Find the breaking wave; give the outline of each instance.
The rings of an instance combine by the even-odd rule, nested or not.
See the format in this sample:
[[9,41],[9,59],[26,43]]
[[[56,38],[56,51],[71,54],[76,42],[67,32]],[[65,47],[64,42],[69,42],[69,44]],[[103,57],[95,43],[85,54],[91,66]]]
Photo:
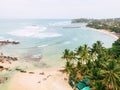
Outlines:
[[63,26],[70,25],[70,21],[62,21],[60,22],[50,23],[47,25],[52,26]]
[[45,38],[56,37],[63,36],[61,34],[52,32],[47,32],[47,30],[46,32],[47,28],[42,26],[38,26],[34,25],[35,26],[26,26],[25,28],[17,30],[16,30],[8,33],[11,35],[22,37],[27,37],[40,38],[40,39]]
[[38,48],[49,46],[47,44],[38,46],[36,47],[40,47]]

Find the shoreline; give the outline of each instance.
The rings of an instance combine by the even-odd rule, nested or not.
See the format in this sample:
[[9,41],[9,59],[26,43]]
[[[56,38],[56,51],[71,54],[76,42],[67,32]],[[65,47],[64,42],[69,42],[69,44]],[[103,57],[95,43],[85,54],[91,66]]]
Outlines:
[[[6,73],[10,73],[8,74],[13,75],[10,79],[8,76],[8,80],[7,84],[5,80],[5,86],[7,86],[8,89],[3,89],[6,90],[39,90],[37,89],[44,90],[73,90],[71,86],[70,86],[68,82],[68,78],[69,78],[67,74],[62,72],[64,68],[61,67],[61,68],[56,67],[52,68],[38,68],[33,65],[32,65],[29,63],[17,61],[13,61],[9,62],[10,59],[11,58],[7,56],[8,57],[4,57],[8,59],[5,63],[4,61],[4,63],[0,62],[1,66],[2,66],[7,69],[6,72]],[[118,37],[120,36],[117,36],[115,32],[111,32],[107,30],[101,29],[96,29],[88,27],[83,27],[87,29],[87,30],[91,30],[99,32],[104,33],[115,38],[116,39],[120,38]],[[5,70],[3,70],[3,74],[5,72]],[[3,88],[2,89],[5,88],[4,86]],[[3,78],[5,78],[4,76]],[[2,84],[4,85],[4,83]],[[1,85],[0,88],[1,89]],[[15,74],[12,74],[13,73]]]
[[26,71],[29,73],[17,73],[12,79],[9,86],[9,90],[39,90],[37,89],[42,90],[49,90],[47,89],[52,90],[73,90],[68,83],[67,75],[62,73],[62,72],[59,71],[63,69],[54,68],[56,69],[40,69],[30,70]]
[[109,30],[101,29],[97,29],[88,27],[84,27],[88,30],[90,30],[97,31],[103,33],[104,33],[117,39],[119,38],[119,35],[118,34],[114,32],[110,32]]
[[[63,67],[59,68],[39,68],[34,66],[27,62],[21,62],[18,60],[16,61],[12,61],[11,63],[7,62],[0,62],[0,65],[2,69],[0,72],[0,78],[1,76],[0,80],[3,80],[5,77],[5,80],[0,85],[0,90],[30,90],[49,90],[47,89],[52,90],[73,90],[71,86],[70,86],[68,82],[69,78],[67,74],[65,73],[63,73],[64,68]],[[7,73],[7,76],[4,76],[4,74],[6,75]],[[4,68],[8,68],[7,70]]]

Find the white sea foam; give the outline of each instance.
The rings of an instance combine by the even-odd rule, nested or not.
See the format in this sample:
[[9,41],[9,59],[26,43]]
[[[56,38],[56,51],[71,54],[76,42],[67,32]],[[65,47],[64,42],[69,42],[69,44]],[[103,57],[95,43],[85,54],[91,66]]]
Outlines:
[[46,38],[55,37],[59,37],[63,35],[56,33],[52,33],[44,32],[42,33],[41,33],[34,35],[34,37],[39,38]]
[[71,24],[70,23],[70,21],[63,21],[59,22],[51,23],[47,24],[50,26],[63,26]]
[[62,36],[61,34],[55,33],[46,32],[47,28],[46,27],[32,26],[28,26],[24,28],[24,29],[12,31],[13,32],[9,32],[9,34],[22,37],[30,37],[43,39],[41,38],[57,37]]
[[39,54],[36,55],[33,55],[32,58],[41,58],[43,56]]
[[40,47],[45,47],[49,45],[46,44],[44,45],[37,46]]
[[26,26],[25,29],[35,30],[44,31],[47,29],[46,27],[34,25],[29,25],[31,26]]

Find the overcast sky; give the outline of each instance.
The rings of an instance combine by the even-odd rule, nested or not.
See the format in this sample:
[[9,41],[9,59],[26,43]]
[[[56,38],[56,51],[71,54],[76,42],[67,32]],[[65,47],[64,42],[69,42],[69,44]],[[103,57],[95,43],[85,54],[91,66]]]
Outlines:
[[120,17],[120,0],[0,0],[0,18],[107,18]]

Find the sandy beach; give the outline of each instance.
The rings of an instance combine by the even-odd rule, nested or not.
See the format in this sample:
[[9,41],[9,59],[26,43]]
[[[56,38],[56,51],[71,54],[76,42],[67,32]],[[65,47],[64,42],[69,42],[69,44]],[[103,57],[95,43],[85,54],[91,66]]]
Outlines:
[[[63,68],[48,68],[42,69],[34,67],[36,68],[32,68],[34,69],[29,68],[33,66],[28,63],[24,63],[22,66],[22,63],[18,61],[13,61],[10,63],[6,62],[2,63],[0,61],[0,66],[3,66],[5,68],[9,68],[8,70],[4,70],[0,72],[3,73],[7,73],[11,74],[14,73],[12,77],[10,78],[8,77],[4,83],[0,84],[1,85],[5,86],[4,87],[0,86],[0,90],[4,88],[6,88],[3,90],[73,90],[68,83],[68,75],[66,75],[66,74],[62,72]],[[23,68],[25,67],[27,67],[25,66],[30,66],[26,69]],[[16,70],[16,67],[19,67],[19,69],[17,68]],[[0,75],[1,78],[5,78],[3,77],[1,77]],[[6,83],[7,81],[7,85]]]
[[[68,75],[67,75],[61,71],[65,68],[40,68],[36,67],[30,63],[29,62],[19,61],[19,59],[17,60],[13,60],[18,58],[14,57],[6,56],[0,56],[0,68],[1,66],[0,75],[0,90],[73,90],[69,84],[68,83]],[[116,33],[108,31],[109,30],[100,30],[87,27],[84,27],[88,30],[92,30],[107,34],[117,39],[119,38],[116,34]],[[4,76],[5,75],[7,76]]]
[[26,73],[17,73],[11,81],[9,86],[9,90],[71,90],[73,89],[69,86],[67,76],[61,72],[60,73],[59,69],[41,69],[37,70],[32,70],[31,72],[31,70]]
[[97,31],[103,33],[104,33],[113,37],[117,39],[119,38],[117,34],[115,32],[111,32],[108,30],[100,29],[96,29],[88,27],[84,27],[88,29],[86,30],[90,30]]

